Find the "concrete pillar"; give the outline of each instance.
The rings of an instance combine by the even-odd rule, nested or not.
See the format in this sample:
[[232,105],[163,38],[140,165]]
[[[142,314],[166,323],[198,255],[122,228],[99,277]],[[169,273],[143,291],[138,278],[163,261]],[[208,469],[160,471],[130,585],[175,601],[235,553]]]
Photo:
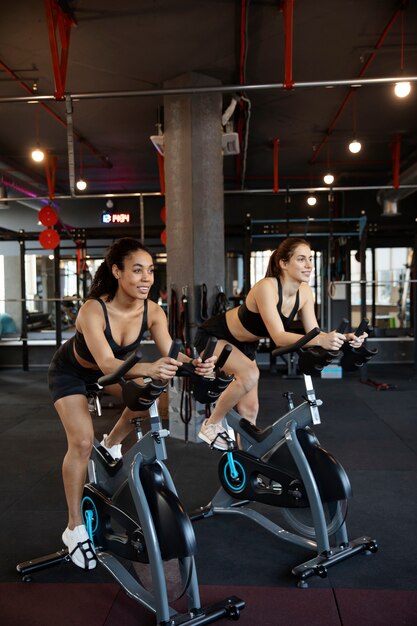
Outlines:
[[[191,95],[169,96],[164,97],[164,144],[165,164],[167,251],[167,278],[168,298],[171,288],[175,288],[180,299],[183,288],[188,290],[190,317],[193,338],[196,324],[201,321],[199,316],[201,283],[207,284],[210,313],[217,293],[217,285],[224,289],[225,271],[223,173],[223,162],[221,141],[222,135],[221,119],[222,111],[222,97],[220,93]],[[219,81],[200,74],[191,73],[166,82],[163,87],[169,88],[219,85]]]
[[[192,341],[195,334],[195,328],[201,321],[200,313],[201,285],[206,283],[208,296],[208,310],[210,315],[219,286],[224,290],[225,272],[224,218],[222,135],[221,119],[222,111],[222,93],[208,94],[169,96],[164,97],[164,158],[165,172],[167,248],[167,279],[168,299],[172,288],[176,290],[179,300],[185,292],[188,298]],[[187,403],[183,402],[184,382],[181,378],[169,390],[169,415],[171,436],[196,442],[202,442],[196,437],[205,416],[205,407],[191,399],[191,419],[185,423],[182,413]],[[165,88],[210,86],[220,84],[217,80],[195,73],[191,73],[164,83]]]

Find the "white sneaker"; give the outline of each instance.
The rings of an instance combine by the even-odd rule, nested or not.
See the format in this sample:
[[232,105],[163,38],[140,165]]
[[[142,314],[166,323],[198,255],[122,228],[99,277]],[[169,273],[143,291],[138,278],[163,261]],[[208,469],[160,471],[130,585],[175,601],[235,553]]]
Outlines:
[[121,448],[122,448],[122,444],[116,444],[110,447],[106,446],[106,442],[108,435],[104,433],[102,441],[100,443],[101,446],[105,448],[107,452],[111,455],[114,460],[116,461],[122,457],[122,453]]
[[84,525],[80,525],[71,530],[67,527],[62,535],[62,541],[68,547],[69,555],[73,563],[84,570],[90,570],[95,568],[97,564],[97,560],[94,548],[91,542],[86,529]]
[[221,423],[210,424],[207,419],[203,421],[198,437],[208,444],[217,449],[222,450],[227,450],[228,446],[226,441],[224,437],[227,437],[227,433],[225,429]]

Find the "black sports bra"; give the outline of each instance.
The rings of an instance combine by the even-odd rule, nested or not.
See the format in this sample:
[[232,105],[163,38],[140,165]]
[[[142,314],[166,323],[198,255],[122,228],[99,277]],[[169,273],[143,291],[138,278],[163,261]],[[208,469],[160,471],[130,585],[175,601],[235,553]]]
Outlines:
[[[238,317],[243,327],[249,332],[256,336],[264,338],[270,337],[267,329],[261,315],[248,309],[246,304],[244,301],[238,310]],[[277,278],[278,288],[278,299],[277,310],[283,324],[285,330],[288,331],[291,324],[299,308],[299,291],[296,292],[295,304],[289,316],[287,317],[282,314],[282,286],[280,280]]]
[[[101,304],[103,311],[106,325],[105,326],[104,334],[115,357],[119,359],[124,360],[126,356],[138,348],[144,334],[148,327],[147,314],[148,302],[146,299],[144,302],[143,318],[141,328],[137,339],[132,343],[125,346],[121,346],[116,343],[112,336],[106,305],[104,301],[100,298],[94,298]],[[74,344],[77,354],[82,358],[91,363],[95,364],[94,358],[87,346],[84,336],[81,332],[77,331],[74,337]]]

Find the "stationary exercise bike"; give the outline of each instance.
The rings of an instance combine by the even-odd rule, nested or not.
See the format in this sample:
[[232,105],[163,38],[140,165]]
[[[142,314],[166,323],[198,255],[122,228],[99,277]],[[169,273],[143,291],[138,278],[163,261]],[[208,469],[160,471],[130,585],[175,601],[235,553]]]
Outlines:
[[[81,505],[84,522],[95,547],[98,561],[120,584],[129,596],[155,613],[158,624],[166,626],[207,624],[223,617],[237,620],[245,602],[233,596],[206,608],[201,607],[195,561],[196,541],[192,524],[179,499],[172,479],[164,463],[167,457],[165,439],[170,433],[162,427],[156,401],[167,385],[159,381],[145,378],[143,387],[132,380],[125,380],[124,376],[142,356],[138,352],[130,356],[114,373],[102,377],[90,389],[90,399],[99,412],[99,391],[105,386],[117,383],[121,385],[125,404],[134,411],[150,410],[150,430],[142,436],[141,418],[133,418],[138,441],[117,461],[95,440],[88,468],[88,482],[85,486]],[[164,565],[175,562],[181,583],[181,595],[187,595],[187,613],[179,613],[170,606]],[[19,564],[17,569],[27,581],[33,572],[69,559],[67,548],[50,555]],[[149,564],[152,589],[140,580],[140,564]],[[176,359],[181,343],[176,339],[169,355]]]
[[[377,552],[377,542],[366,535],[349,541],[345,520],[347,499],[351,497],[351,486],[345,470],[331,454],[322,448],[311,427],[320,424],[319,406],[323,403],[315,397],[311,374],[317,372],[341,354],[327,351],[320,348],[307,349],[302,347],[320,333],[317,327],[292,345],[274,350],[273,355],[279,356],[299,352],[299,367],[303,374],[306,391],[303,403],[295,408],[292,393],[287,393],[288,412],[262,431],[232,410],[226,416],[228,427],[233,429],[235,439],[227,438],[228,451],[223,454],[219,462],[218,471],[221,487],[208,505],[193,512],[191,517],[193,521],[219,514],[240,515],[250,519],[281,539],[314,551],[315,557],[293,568],[292,573],[298,578],[298,587],[307,587],[309,577],[316,576],[325,577],[329,567],[356,554]],[[249,506],[253,501],[280,508],[288,531]],[[356,334],[360,335],[364,328],[363,324]],[[303,373],[304,364],[309,373]]]

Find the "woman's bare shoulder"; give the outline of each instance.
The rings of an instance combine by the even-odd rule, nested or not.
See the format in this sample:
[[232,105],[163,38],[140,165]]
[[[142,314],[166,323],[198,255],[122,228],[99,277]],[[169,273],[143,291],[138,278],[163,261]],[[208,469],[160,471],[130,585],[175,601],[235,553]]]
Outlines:
[[267,301],[267,302],[274,303],[278,300],[278,293],[277,282],[276,278],[270,277],[265,277],[257,282],[250,291],[248,295],[247,301],[249,305],[254,301],[258,307]]
[[258,291],[269,290],[277,290],[277,279],[274,277],[264,277],[255,283],[255,284],[252,288],[252,290]]
[[80,308],[79,314],[81,313],[90,312],[88,313],[98,312],[102,311],[102,307],[100,303],[97,299],[87,299],[82,305]]
[[165,312],[159,304],[151,300],[147,300],[148,304],[148,319],[157,321],[166,318]]
[[104,321],[104,318],[101,304],[95,299],[87,299],[82,305],[77,315],[76,326],[78,330],[81,330],[83,325],[87,323],[91,323],[91,320],[96,320],[97,322],[100,316]]

